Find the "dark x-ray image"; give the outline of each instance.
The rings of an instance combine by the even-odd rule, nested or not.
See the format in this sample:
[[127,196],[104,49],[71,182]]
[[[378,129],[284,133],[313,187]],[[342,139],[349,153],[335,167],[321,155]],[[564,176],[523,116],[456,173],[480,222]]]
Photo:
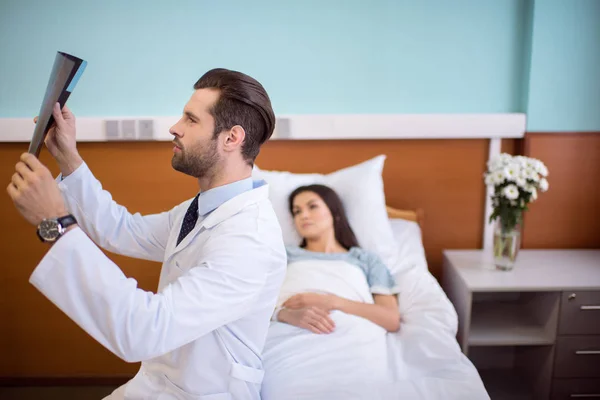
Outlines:
[[57,52],[57,53],[40,110],[28,152],[38,157],[41,150],[47,133],[54,122],[52,114],[54,105],[58,102],[62,109],[85,69],[88,62],[64,52]]

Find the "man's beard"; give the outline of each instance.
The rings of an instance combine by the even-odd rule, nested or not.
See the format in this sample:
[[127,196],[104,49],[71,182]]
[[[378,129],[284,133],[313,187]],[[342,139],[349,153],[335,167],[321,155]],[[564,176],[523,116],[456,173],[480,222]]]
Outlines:
[[174,169],[178,171],[196,178],[200,178],[208,176],[216,166],[219,160],[219,156],[217,150],[217,141],[216,138],[210,140],[205,148],[199,144],[194,147],[185,149],[180,146],[181,152],[172,156],[172,165]]

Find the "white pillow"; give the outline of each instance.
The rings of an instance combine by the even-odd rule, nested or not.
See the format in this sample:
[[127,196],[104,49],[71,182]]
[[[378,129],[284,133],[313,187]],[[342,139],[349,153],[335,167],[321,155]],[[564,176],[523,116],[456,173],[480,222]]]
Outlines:
[[394,236],[396,242],[398,246],[398,261],[396,265],[390,268],[393,274],[413,268],[417,268],[427,271],[428,267],[421,235],[422,235],[420,227],[416,222],[399,219],[390,219],[390,223]]
[[302,241],[296,230],[288,206],[288,197],[297,187],[312,184],[323,184],[333,189],[338,194],[342,201],[350,224],[361,247],[377,254],[390,270],[395,270],[398,254],[393,232],[387,216],[382,175],[383,166],[386,156],[380,155],[372,159],[356,165],[348,167],[326,175],[314,173],[310,174],[297,174],[285,171],[274,171],[262,170],[255,165],[252,175],[254,179],[262,179],[269,183],[269,196],[282,229],[285,245],[297,245]]

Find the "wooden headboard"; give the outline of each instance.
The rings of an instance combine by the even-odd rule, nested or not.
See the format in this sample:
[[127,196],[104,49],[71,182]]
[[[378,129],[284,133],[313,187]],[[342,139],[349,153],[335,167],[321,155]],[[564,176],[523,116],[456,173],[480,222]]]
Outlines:
[[422,231],[423,225],[423,219],[424,213],[422,209],[412,210],[403,210],[394,208],[390,206],[386,206],[386,210],[387,212],[388,218],[393,219],[403,219],[409,221],[415,222],[419,225]]

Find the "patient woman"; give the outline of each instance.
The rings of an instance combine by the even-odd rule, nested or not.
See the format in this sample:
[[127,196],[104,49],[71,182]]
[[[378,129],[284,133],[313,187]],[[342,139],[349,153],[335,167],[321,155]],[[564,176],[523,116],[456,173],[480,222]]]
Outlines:
[[[294,220],[295,226],[302,240],[299,246],[288,247],[288,274],[285,281],[294,280],[289,284],[284,283],[280,297],[280,306],[273,315],[275,320],[309,330],[317,334],[327,334],[335,331],[335,324],[329,313],[336,310],[366,319],[390,332],[399,330],[400,319],[394,281],[388,269],[376,255],[360,248],[346,217],[341,200],[333,190],[323,185],[310,185],[297,188],[289,197],[289,208]],[[295,285],[309,290],[301,293],[285,292],[286,288]]]

